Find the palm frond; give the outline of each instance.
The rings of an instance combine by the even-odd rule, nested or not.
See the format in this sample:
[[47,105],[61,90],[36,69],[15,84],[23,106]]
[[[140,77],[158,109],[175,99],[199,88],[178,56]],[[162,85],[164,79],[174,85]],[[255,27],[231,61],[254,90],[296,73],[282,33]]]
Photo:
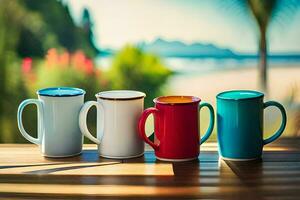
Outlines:
[[273,11],[272,16],[272,23],[274,23],[278,24],[283,27],[284,26],[291,22],[295,14],[298,10],[300,7],[300,0],[278,0],[278,2],[276,6]]
[[266,31],[270,21],[271,21],[274,10],[278,5],[278,0],[247,0],[247,3],[253,16],[255,19],[261,31]]
[[227,16],[227,14],[233,15],[240,19],[245,20],[249,19],[249,8],[246,0],[219,0],[218,3],[220,9],[225,11]]
[[224,0],[219,3],[221,8],[228,11],[228,14],[231,14],[243,19],[249,19],[249,16],[254,18],[259,26],[263,25],[267,26],[272,23],[279,23],[282,25],[286,24],[290,22],[295,13],[300,7],[300,0]]

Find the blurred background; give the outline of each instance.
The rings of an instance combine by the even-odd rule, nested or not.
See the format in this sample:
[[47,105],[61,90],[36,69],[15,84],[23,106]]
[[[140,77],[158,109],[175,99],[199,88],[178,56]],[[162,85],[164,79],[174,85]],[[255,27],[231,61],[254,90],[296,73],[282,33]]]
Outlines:
[[[42,88],[60,86],[78,87],[88,91],[84,100],[95,100],[95,94],[103,90],[120,89],[132,89],[146,92],[145,107],[153,106],[152,99],[160,95],[193,95],[213,104],[215,108],[216,96],[220,91],[236,89],[250,89],[264,91],[266,100],[276,100],[283,103],[288,113],[288,123],[284,136],[289,137],[300,136],[300,0],[201,0],[79,0],[49,0],[45,1],[31,0],[0,0],[0,143],[26,142],[18,131],[16,120],[17,109],[22,100],[29,98],[37,98],[36,91]],[[265,138],[278,128],[281,119],[278,110],[269,108],[265,112]],[[36,136],[36,108],[28,105],[23,116],[24,124],[29,133]],[[206,131],[208,120],[208,113],[205,109],[201,114],[201,132]],[[91,110],[88,121],[90,129],[95,132],[95,110]],[[148,134],[153,130],[152,117],[147,122]],[[214,133],[211,140],[216,138]]]

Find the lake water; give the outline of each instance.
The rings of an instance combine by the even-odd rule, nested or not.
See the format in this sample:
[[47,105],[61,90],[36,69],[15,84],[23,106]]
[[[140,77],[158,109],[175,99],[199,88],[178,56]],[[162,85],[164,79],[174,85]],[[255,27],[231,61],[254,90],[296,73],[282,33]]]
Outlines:
[[[179,75],[195,75],[200,76],[198,75],[210,73],[217,71],[233,69],[240,68],[257,67],[258,63],[257,59],[231,59],[209,58],[182,58],[171,57],[167,58],[163,58],[162,60],[164,64]],[[269,67],[279,67],[300,66],[300,58],[295,59],[281,58],[272,59],[272,58],[268,60],[269,64]],[[103,58],[98,58],[97,63],[102,69],[106,70],[110,67],[111,63],[112,57],[101,57]]]

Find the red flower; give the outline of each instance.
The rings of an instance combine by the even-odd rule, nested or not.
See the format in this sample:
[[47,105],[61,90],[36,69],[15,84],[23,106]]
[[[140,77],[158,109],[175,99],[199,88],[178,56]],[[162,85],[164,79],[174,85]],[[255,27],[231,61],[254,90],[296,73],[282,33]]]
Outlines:
[[69,66],[70,64],[69,62],[70,56],[68,52],[66,52],[62,53],[59,57],[59,65],[64,68]]
[[31,72],[32,66],[32,58],[28,57],[27,57],[23,59],[22,62],[22,72],[23,74],[27,74]]
[[86,74],[91,75],[92,74],[94,70],[94,66],[92,60],[88,59],[86,59],[85,62],[85,70]]
[[55,67],[58,63],[58,54],[56,49],[52,48],[48,50],[46,57],[46,65],[48,68]]

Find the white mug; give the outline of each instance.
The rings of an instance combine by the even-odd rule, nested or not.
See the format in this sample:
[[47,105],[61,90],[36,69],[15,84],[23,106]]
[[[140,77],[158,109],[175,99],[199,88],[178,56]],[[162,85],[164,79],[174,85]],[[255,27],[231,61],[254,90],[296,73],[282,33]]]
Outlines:
[[[79,127],[78,118],[80,110],[84,102],[84,97],[85,91],[77,88],[60,87],[58,88],[48,88],[37,91],[38,99],[29,99],[25,100],[19,105],[17,117],[18,125],[21,134],[29,141],[40,146],[42,154],[47,157],[64,157],[73,156],[81,153],[83,141],[83,137]],[[29,135],[24,129],[22,121],[22,114],[24,107],[29,104],[34,104],[37,106],[38,114],[38,137],[36,138]]]
[[[79,123],[81,131],[85,136],[98,145],[99,155],[102,157],[120,159],[137,157],[144,154],[144,143],[140,137],[139,137],[137,129],[138,119],[144,108],[144,100],[145,94],[141,92],[128,90],[114,90],[112,91],[107,91],[96,94],[97,101],[89,101],[85,103],[80,112],[79,119]],[[88,130],[86,122],[88,110],[93,106],[96,106],[97,110],[97,138],[94,137]]]

